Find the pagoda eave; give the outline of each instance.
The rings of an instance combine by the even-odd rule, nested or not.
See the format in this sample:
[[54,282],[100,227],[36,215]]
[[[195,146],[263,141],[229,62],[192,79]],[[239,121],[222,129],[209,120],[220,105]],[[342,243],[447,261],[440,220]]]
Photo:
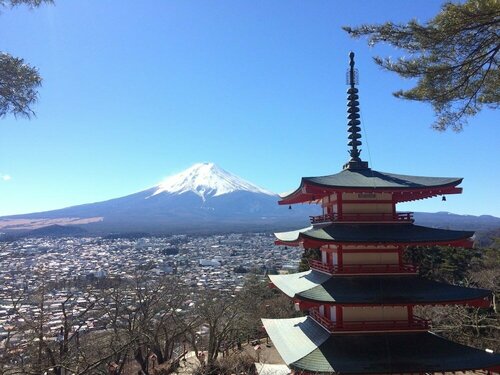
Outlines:
[[298,189],[287,195],[282,197],[278,202],[279,205],[285,205],[301,203],[313,203],[316,199],[320,199],[327,195],[335,193],[335,190],[331,189],[317,189],[312,185],[305,184],[302,182]]
[[271,319],[262,319],[264,326],[275,346],[286,364],[291,368],[302,374],[309,373],[320,374],[324,373],[359,374],[384,374],[452,372],[470,370],[488,370],[497,371],[500,355],[469,347],[452,342],[429,332],[383,333],[365,333],[332,335],[311,317],[275,320]]
[[492,293],[485,289],[462,287],[425,279],[419,276],[411,275],[404,276],[400,275],[370,276],[363,275],[349,276],[334,276],[313,270],[295,274],[283,275],[270,275],[269,277],[274,286],[293,299],[302,303],[304,308],[321,304],[348,306],[382,306],[425,305],[444,305],[457,304],[478,307],[490,307],[492,302]]
[[364,193],[385,192],[393,193],[393,199],[394,203],[405,202],[445,195],[454,194],[462,194],[463,188],[455,186],[461,182],[459,179],[452,184],[440,186],[422,187],[414,187],[410,188],[400,187],[372,186],[359,187],[347,186],[328,186],[302,180],[300,187],[288,195],[282,197],[278,204],[281,205],[287,205],[301,203],[313,203],[329,195],[343,193]]
[[452,186],[452,187],[443,188],[437,189],[433,189],[419,190],[415,189],[402,191],[393,192],[393,199],[395,203],[407,202],[412,201],[430,198],[439,196],[455,194],[461,194],[464,190],[461,188]]
[[446,246],[471,248],[473,244],[472,237],[475,232],[432,228],[410,224],[379,224],[327,223],[325,224],[317,224],[297,230],[286,232],[274,233],[277,239],[275,244],[294,246],[301,245],[305,248],[318,248],[322,246],[331,244],[338,245],[379,246],[387,245],[404,246]]

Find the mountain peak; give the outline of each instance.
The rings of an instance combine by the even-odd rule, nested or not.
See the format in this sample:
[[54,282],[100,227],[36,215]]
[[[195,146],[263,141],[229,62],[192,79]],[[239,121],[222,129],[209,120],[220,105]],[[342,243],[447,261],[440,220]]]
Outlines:
[[193,192],[198,195],[204,200],[208,197],[222,195],[237,191],[246,191],[271,195],[275,194],[259,187],[241,178],[226,171],[213,163],[208,162],[204,163],[197,163],[180,173],[166,178],[157,186],[153,196],[162,193],[181,194],[187,192]]

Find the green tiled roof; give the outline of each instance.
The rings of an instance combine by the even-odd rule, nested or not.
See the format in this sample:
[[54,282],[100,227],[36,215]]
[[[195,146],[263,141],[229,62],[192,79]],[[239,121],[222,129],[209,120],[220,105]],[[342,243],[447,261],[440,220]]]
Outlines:
[[421,373],[448,372],[489,368],[500,365],[500,355],[487,353],[483,350],[476,349],[452,342],[429,332],[419,333],[367,334],[351,335],[333,335],[316,349],[301,359],[288,365],[293,368],[315,373],[365,374],[381,373]]
[[352,170],[347,169],[335,174],[326,176],[312,177],[304,177],[302,180],[313,184],[330,187],[343,187],[364,188],[366,187],[378,189],[391,188],[403,189],[426,188],[432,187],[451,186],[459,184],[463,178],[449,177],[431,177],[403,175],[375,171],[370,169]]
[[309,227],[297,230],[284,232],[280,232],[274,233],[275,237],[280,240],[283,241],[288,242],[292,242],[298,239],[300,234],[306,231],[312,230],[314,226],[309,226]]
[[269,336],[278,350],[284,362],[288,364],[299,360],[313,351],[329,338],[330,334],[323,327],[316,323],[313,319],[305,317],[286,319],[262,319],[263,324]]
[[364,374],[373,373],[403,373],[446,372],[466,370],[487,369],[500,365],[500,355],[454,343],[429,332],[413,333],[342,334],[336,335],[330,334],[310,317],[290,319],[263,319],[264,326],[273,343],[287,365],[294,369],[316,373]]
[[327,275],[317,271],[312,270],[289,275],[269,276],[275,286],[289,296],[316,302],[332,302],[342,304],[402,304],[409,303],[420,304],[441,303],[461,301],[468,301],[491,297],[491,292],[485,289],[471,288],[456,286],[425,279],[418,276],[343,276],[339,277]]
[[271,282],[279,288],[283,292],[290,297],[294,297],[298,294],[316,287],[327,281],[331,276],[320,272],[307,271],[303,272],[285,275],[269,275]]
[[284,242],[292,242],[297,241],[300,237],[335,242],[396,242],[408,243],[453,241],[472,237],[475,232],[451,230],[432,228],[410,224],[322,224],[293,231],[287,232],[275,233],[276,238]]

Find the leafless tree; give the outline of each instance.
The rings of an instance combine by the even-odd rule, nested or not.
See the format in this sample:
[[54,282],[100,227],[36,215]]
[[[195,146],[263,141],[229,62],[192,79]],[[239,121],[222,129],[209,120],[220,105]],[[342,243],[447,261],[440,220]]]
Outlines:
[[244,317],[244,310],[239,296],[225,292],[214,290],[206,290],[198,295],[195,312],[196,318],[193,323],[188,328],[188,340],[194,350],[195,354],[207,373],[211,372],[219,355],[228,344],[236,341],[239,337],[239,323]]
[[[188,318],[192,316],[187,310],[186,302],[189,298],[189,290],[179,283],[178,279],[174,277],[168,277],[157,280],[153,280],[142,274],[137,276],[131,281],[110,289],[106,292],[101,309],[108,322],[107,326],[111,337],[109,344],[113,354],[113,360],[118,366],[116,373],[121,375],[127,358],[132,357],[136,360],[145,374],[151,373],[151,363],[162,365],[174,359],[182,350],[185,333],[190,325]],[[151,361],[152,356],[156,359]]]

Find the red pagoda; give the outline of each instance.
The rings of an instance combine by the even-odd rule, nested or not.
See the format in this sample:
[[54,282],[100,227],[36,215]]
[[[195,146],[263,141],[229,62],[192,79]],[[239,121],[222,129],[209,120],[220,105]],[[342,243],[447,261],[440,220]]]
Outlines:
[[293,274],[270,276],[272,284],[294,300],[299,309],[309,312],[305,317],[289,319],[263,319],[264,327],[284,361],[295,374],[341,373],[346,374],[389,374],[450,372],[472,370],[500,371],[500,355],[458,344],[430,332],[430,322],[414,315],[415,305],[462,305],[478,307],[491,307],[493,295],[488,290],[450,285],[418,277],[416,265],[403,263],[403,251],[408,246],[436,245],[471,248],[473,232],[437,229],[414,225],[412,212],[396,212],[396,203],[460,193],[461,178],[429,177],[401,175],[372,170],[360,157],[360,119],[354,55],[351,51],[350,58],[348,101],[348,135],[351,158],[340,173],[326,176],[302,178],[300,186],[293,192],[283,197],[278,204],[314,203],[322,205],[323,215],[311,217],[311,226],[299,230],[275,234],[279,245],[302,246],[306,249],[319,249],[322,260],[310,261],[310,271]]

